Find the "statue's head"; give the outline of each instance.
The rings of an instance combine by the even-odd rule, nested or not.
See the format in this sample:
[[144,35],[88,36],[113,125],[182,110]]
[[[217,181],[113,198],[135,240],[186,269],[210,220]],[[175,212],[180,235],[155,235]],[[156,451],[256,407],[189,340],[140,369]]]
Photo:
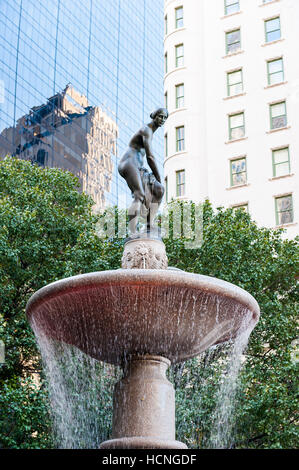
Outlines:
[[155,123],[158,127],[160,127],[164,124],[168,117],[168,112],[166,108],[157,108],[157,109],[153,111],[150,115],[151,118]]

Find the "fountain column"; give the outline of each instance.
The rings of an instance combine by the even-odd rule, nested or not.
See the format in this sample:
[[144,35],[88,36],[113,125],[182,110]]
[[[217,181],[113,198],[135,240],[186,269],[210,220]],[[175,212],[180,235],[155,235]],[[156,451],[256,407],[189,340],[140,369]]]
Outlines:
[[[171,363],[167,358],[156,355],[145,354],[129,356],[124,366],[124,377],[116,384],[114,392],[113,421],[112,439],[101,444],[100,448],[110,449],[117,448],[180,449],[187,448],[185,444],[175,440],[175,394],[173,386],[166,378],[166,372]],[[146,233],[136,239],[127,241],[124,248],[122,263],[122,269],[167,269],[168,262],[164,244],[161,240],[148,238]]]
[[175,440],[175,395],[173,385],[166,379],[166,371],[170,364],[169,360],[161,356],[142,355],[131,357],[124,368],[124,377],[116,384],[114,394],[114,407],[112,439],[101,444],[100,448],[105,449],[125,448],[162,449],[187,449],[186,445]]

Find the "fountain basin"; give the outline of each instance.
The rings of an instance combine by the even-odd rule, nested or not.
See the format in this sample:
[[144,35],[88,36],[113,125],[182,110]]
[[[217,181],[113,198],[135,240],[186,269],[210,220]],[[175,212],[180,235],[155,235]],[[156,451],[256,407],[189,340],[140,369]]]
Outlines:
[[253,329],[259,318],[259,307],[255,299],[246,291],[230,283],[207,276],[179,271],[152,269],[120,269],[113,271],[107,271],[84,274],[68,278],[52,283],[36,292],[29,300],[26,310],[29,321],[33,327],[52,339],[74,345],[93,358],[113,364],[122,364],[125,358],[133,355],[152,354],[167,358],[173,363],[183,361],[195,356],[211,346],[233,338],[246,329]]

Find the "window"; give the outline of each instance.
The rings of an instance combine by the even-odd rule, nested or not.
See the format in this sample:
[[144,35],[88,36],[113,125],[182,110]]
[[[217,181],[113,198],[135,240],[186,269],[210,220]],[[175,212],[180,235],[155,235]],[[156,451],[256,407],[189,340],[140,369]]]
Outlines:
[[230,164],[231,182],[231,186],[246,184],[247,180],[246,162],[246,158],[239,158],[241,159],[231,160]]
[[241,42],[240,29],[237,30],[229,32],[226,33],[226,53],[228,54],[239,51],[241,47]]
[[283,82],[284,80],[284,73],[283,60],[284,59],[281,58],[273,60],[267,62],[268,80],[268,85],[271,85]]
[[271,129],[274,129],[286,127],[287,123],[286,106],[286,105],[285,101],[282,102],[270,105],[270,119]]
[[182,44],[175,46],[175,61],[176,67],[182,67],[184,64],[184,48],[183,44]]
[[237,95],[243,92],[243,75],[242,70],[238,70],[236,71],[227,73],[227,92],[228,96],[232,96]]
[[175,28],[179,28],[183,27],[183,7],[179,7],[175,9]]
[[168,200],[168,179],[166,176],[164,180],[165,190],[165,201],[167,204]]
[[267,43],[270,42],[280,39],[281,35],[280,24],[280,16],[276,18],[271,19],[265,21],[265,39]]
[[293,210],[292,195],[286,195],[284,196],[275,198],[276,223],[277,225],[281,225],[294,222],[293,221]]
[[184,125],[176,128],[176,152],[184,151],[185,147]]
[[176,171],[176,197],[180,197],[185,195],[185,170],[179,170],[181,171]]
[[287,147],[285,148],[278,149],[272,151],[273,172],[273,176],[275,177],[282,176],[290,174],[290,165],[289,148]]
[[164,58],[164,63],[165,75],[168,71],[168,58],[167,53],[165,53]]
[[164,139],[164,151],[165,159],[168,155],[168,136],[169,135],[165,134]]
[[169,93],[165,92],[164,97],[164,105],[167,110],[168,108],[168,94]]
[[180,85],[176,85],[176,108],[180,108],[184,106],[184,84],[178,84]]
[[225,15],[228,15],[239,11],[240,9],[239,0],[226,0],[224,1],[225,7]]
[[164,32],[166,36],[168,33],[168,19],[167,15],[165,15],[164,20]]
[[245,134],[245,127],[244,112],[229,116],[229,140],[233,140],[242,138]]
[[245,211],[248,212],[248,203],[244,203],[246,204],[239,204],[232,207],[232,208],[234,211],[240,209]]

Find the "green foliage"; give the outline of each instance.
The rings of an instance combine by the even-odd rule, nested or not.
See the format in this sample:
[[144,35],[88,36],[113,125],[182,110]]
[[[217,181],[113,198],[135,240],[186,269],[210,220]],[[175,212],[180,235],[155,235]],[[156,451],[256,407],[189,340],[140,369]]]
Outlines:
[[[25,317],[25,307],[29,298],[36,290],[53,281],[76,274],[109,268],[111,263],[107,260],[105,244],[96,236],[95,227],[98,219],[92,214],[92,200],[87,196],[78,192],[78,180],[68,172],[57,169],[40,168],[28,162],[12,158],[8,158],[0,163],[0,334],[5,346],[5,364],[0,366],[0,382],[2,410],[0,420],[0,447],[18,445],[22,447],[30,447],[30,441],[27,429],[21,427],[9,425],[13,403],[18,412],[15,416],[28,416],[26,401],[30,400],[41,407],[41,392],[33,389],[27,378],[41,370],[40,359],[33,333]],[[31,429],[38,433],[38,437],[32,437],[31,443],[33,447],[39,442],[40,448],[49,444],[48,436],[44,433],[40,434],[40,427],[46,413],[39,413],[37,409],[32,415]],[[22,428],[27,437],[24,441],[19,436]],[[10,401],[5,401],[3,397],[9,391]]]
[[[70,173],[55,169],[42,169],[25,161],[9,158],[0,163],[0,332],[6,348],[6,363],[0,367],[0,447],[30,448],[52,446],[49,431],[50,423],[46,390],[35,340],[25,316],[26,302],[33,292],[47,284],[61,278],[87,272],[119,268],[124,240],[111,236],[104,240],[97,237],[97,224],[100,219],[92,214],[92,200],[77,191],[77,180]],[[242,381],[236,413],[236,447],[269,448],[281,448],[296,447],[298,440],[295,430],[297,402],[296,364],[291,360],[291,342],[297,338],[298,304],[298,291],[296,280],[298,273],[298,240],[283,240],[282,231],[258,228],[245,211],[219,208],[215,213],[206,201],[203,207],[203,244],[195,249],[187,249],[185,236],[165,238],[165,243],[170,265],[188,271],[217,277],[236,284],[250,292],[258,300],[261,310],[261,319],[251,336],[241,377]],[[211,415],[215,406],[215,395],[226,350],[225,346],[172,368],[168,373],[176,388],[177,413],[177,438],[185,442],[191,447],[206,447],[209,436]],[[111,404],[109,400],[100,418],[109,437],[111,418]],[[188,205],[193,215],[195,206],[190,203],[177,203],[181,209]],[[170,216],[170,235],[173,231],[174,216]],[[38,379],[36,386],[30,378],[33,373]],[[109,375],[104,378],[110,390]]]
[[[220,278],[238,285],[252,294],[259,303],[261,311],[260,321],[251,335],[246,356],[246,362],[241,375],[242,385],[236,413],[236,447],[269,448],[285,448],[296,447],[298,442],[298,431],[295,426],[298,422],[298,384],[296,380],[298,364],[291,362],[291,344],[298,336],[298,283],[299,261],[298,240],[283,240],[282,231],[257,227],[248,214],[241,210],[236,210],[219,208],[215,214],[207,201],[204,206],[203,225],[203,242],[200,248],[193,250],[186,250],[184,236],[176,240],[165,240],[166,247],[170,264],[187,271],[199,273]],[[204,445],[209,432],[210,413],[215,403],[215,388],[219,382],[215,371],[216,363],[205,364],[209,353],[205,353],[196,360],[186,363],[181,371],[181,375],[184,379],[177,388],[178,420],[179,438],[188,437],[189,445],[196,447]],[[189,400],[183,389],[191,386],[194,399]]]
[[0,408],[0,421],[1,431],[0,438],[1,448],[11,448],[15,449],[24,448],[30,449],[47,448],[52,447],[48,398],[47,392],[44,387],[36,384],[32,378],[22,379],[19,377],[10,377],[11,380],[1,381]]

